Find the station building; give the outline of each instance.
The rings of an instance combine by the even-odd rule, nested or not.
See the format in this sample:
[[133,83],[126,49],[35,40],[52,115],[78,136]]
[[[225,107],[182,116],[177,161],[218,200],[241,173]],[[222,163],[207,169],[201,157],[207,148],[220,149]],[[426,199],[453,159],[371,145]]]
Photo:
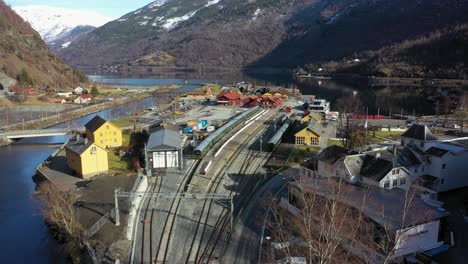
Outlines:
[[177,168],[182,169],[182,161],[183,163],[182,150],[183,144],[180,133],[169,129],[162,128],[151,133],[146,146],[147,167],[149,170],[147,171],[152,171],[156,169]]

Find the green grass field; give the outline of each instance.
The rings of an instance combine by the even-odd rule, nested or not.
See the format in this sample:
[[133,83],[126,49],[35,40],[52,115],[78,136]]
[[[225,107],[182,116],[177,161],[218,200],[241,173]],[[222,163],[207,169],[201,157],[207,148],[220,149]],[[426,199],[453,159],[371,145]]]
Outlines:
[[126,172],[131,171],[131,159],[127,156],[122,157],[122,159],[119,155],[119,150],[117,149],[110,149],[108,153],[109,169],[110,171],[119,172]]

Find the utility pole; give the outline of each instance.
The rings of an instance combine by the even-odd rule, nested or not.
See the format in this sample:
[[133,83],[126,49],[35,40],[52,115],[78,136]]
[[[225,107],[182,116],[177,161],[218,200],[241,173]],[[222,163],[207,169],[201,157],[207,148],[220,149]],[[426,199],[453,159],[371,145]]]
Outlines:
[[119,190],[117,187],[114,191],[115,207],[115,224],[116,226],[120,226],[120,216],[118,204],[118,196]]
[[263,147],[262,149],[263,141],[263,133],[260,137],[260,153],[263,153]]
[[365,146],[369,145],[368,144],[368,107],[366,107],[366,114],[365,129]]

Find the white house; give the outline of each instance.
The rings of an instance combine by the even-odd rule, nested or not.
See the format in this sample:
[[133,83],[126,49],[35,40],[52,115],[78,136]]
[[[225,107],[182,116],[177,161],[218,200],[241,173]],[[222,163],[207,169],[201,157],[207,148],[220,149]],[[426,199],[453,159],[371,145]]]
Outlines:
[[77,95],[79,95],[83,94],[84,90],[83,88],[78,86],[78,87],[74,89],[74,93]]
[[[408,184],[416,178],[412,174],[404,165],[416,165],[420,163],[409,150],[397,149],[395,146],[392,151],[386,149],[379,152],[358,153],[354,151],[338,146],[330,146],[322,151],[316,158],[313,158],[301,164],[301,170],[302,174],[310,177],[325,177],[342,178],[351,183],[358,183],[388,189],[397,188],[406,188]],[[403,154],[409,155],[403,158]]]
[[411,149],[414,153],[423,162],[419,168],[414,168],[423,185],[437,192],[442,192],[464,187],[468,186],[468,138],[463,138],[441,141],[434,137],[428,128],[422,125],[414,125],[403,134],[401,141],[402,145]]
[[73,100],[74,103],[79,104],[83,104],[90,103],[92,99],[92,95],[90,94],[83,94],[85,95],[81,95],[77,97],[77,98]]
[[[335,184],[328,178],[311,178],[301,175],[294,182],[290,182],[288,187],[289,193],[287,201],[283,199],[280,204],[295,217],[299,217],[298,222],[303,222],[301,201],[304,193],[312,193],[326,199],[331,198],[340,202],[361,212],[365,218],[363,222],[367,227],[361,230],[375,230],[372,237],[367,233],[348,238],[355,241],[355,243],[344,242],[341,246],[345,248],[350,247],[350,252],[369,261],[369,263],[382,263],[384,255],[389,253],[389,259],[396,259],[400,257],[436,248],[443,245],[443,241],[439,241],[440,220],[448,214],[438,210],[417,196],[411,198],[411,210],[407,210],[402,205],[408,194],[403,190],[389,190],[381,188],[367,188],[343,182],[337,193]],[[381,241],[390,238],[395,244],[394,249],[386,253],[372,246],[376,243],[386,243]],[[381,230],[386,230],[385,235]]]

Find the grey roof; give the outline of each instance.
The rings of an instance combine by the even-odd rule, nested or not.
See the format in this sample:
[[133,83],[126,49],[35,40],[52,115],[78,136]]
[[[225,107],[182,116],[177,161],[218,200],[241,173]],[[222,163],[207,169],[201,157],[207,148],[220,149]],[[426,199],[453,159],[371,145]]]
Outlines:
[[308,128],[312,130],[312,131],[318,135],[321,135],[322,131],[323,128],[321,124],[317,122],[313,117],[309,122],[308,124]]
[[360,176],[366,177],[376,181],[379,182],[394,168],[396,164],[394,162],[386,160],[381,158],[377,158],[371,155],[366,155],[364,159],[363,165],[360,172]]
[[374,151],[366,152],[366,154],[377,156],[379,153],[381,158],[390,161],[394,161],[399,164],[406,167],[411,166],[423,164],[421,162],[411,150],[407,147],[399,147],[397,148],[396,149],[396,155],[394,155],[393,150],[393,148],[390,148],[383,150]]
[[444,155],[450,151],[436,147],[432,147],[427,150],[426,149],[426,153],[433,156],[440,157],[444,156]]
[[172,130],[166,129],[163,128],[152,133],[151,133],[147,143],[147,150],[177,150],[181,149],[182,145],[182,142],[180,133]]
[[406,132],[401,135],[401,137],[405,137],[419,140],[428,141],[436,140],[438,139],[434,136],[432,134],[428,128],[425,125],[413,124]]
[[85,124],[85,128],[90,131],[93,132],[100,128],[103,124],[107,122],[107,121],[98,115],[97,115],[87,123]]
[[461,147],[466,148],[464,149],[468,149],[468,139],[459,139],[455,140],[452,140],[448,142],[446,142],[446,143]]
[[349,184],[342,182],[340,193],[337,197],[336,193],[332,193],[332,184],[338,184],[330,178],[315,178],[312,180],[305,180],[298,182],[291,182],[290,186],[298,186],[307,192],[311,192],[324,197],[332,197],[352,207],[362,211],[365,215],[379,224],[393,230],[397,230],[404,227],[425,223],[439,219],[448,215],[448,213],[440,211],[425,202],[417,195],[408,195],[413,198],[406,213],[406,217],[403,217],[404,213],[405,204],[407,204],[405,191],[400,189],[369,188]]
[[345,156],[358,154],[358,152],[340,146],[334,145],[333,145],[324,149],[318,156],[318,160],[333,164],[339,159]]
[[84,138],[81,138],[77,140],[76,139],[72,139],[66,144],[65,148],[79,155],[80,155],[86,151],[93,143],[91,140],[86,141]]
[[350,156],[347,156],[344,162],[349,171],[352,176],[359,176],[365,159],[365,155],[354,155]]

